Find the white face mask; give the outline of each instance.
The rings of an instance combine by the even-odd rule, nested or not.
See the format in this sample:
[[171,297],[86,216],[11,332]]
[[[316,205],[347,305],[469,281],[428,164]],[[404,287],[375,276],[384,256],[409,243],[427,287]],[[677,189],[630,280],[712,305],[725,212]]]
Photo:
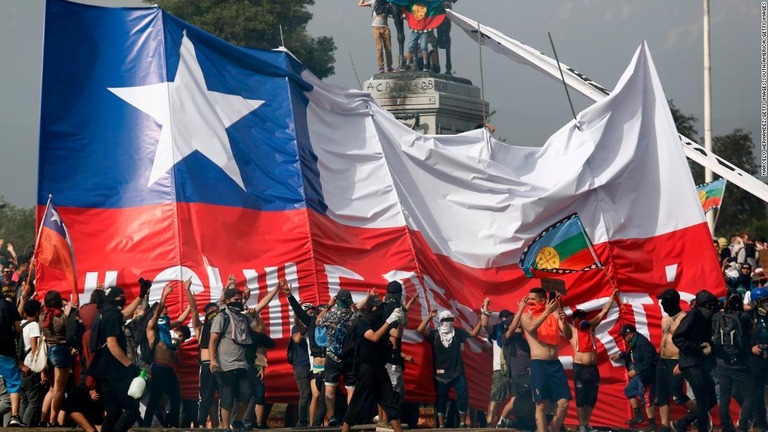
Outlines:
[[439,329],[441,333],[447,333],[451,331],[452,331],[454,325],[454,321],[444,321],[440,323]]

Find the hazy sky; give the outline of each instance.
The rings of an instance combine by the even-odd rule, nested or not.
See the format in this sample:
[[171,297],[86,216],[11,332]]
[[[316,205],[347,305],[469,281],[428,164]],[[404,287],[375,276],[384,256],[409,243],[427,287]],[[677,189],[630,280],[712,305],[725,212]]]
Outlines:
[[[611,90],[640,43],[647,40],[666,94],[684,112],[703,120],[703,57],[702,28],[703,2],[691,0],[588,0],[566,1],[464,0],[455,4],[456,11],[502,32],[547,54],[553,55],[546,32],[552,33],[560,60]],[[15,205],[32,206],[36,198],[40,81],[44,9],[44,0],[0,0],[0,142],[0,195]],[[711,2],[713,133],[720,136],[740,127],[751,132],[754,141],[759,141],[760,3],[752,0],[718,0]],[[486,49],[482,54],[486,98],[497,114],[490,120],[497,128],[496,136],[516,145],[540,146],[555,131],[572,118],[562,84]],[[357,7],[357,0],[316,0],[309,28],[310,34],[332,36],[336,44],[336,74],[327,81],[349,87],[358,87],[350,56],[362,82],[376,72],[375,51],[370,31],[370,9]],[[481,83],[478,48],[461,30],[453,28],[453,59],[455,75],[467,78],[477,85]],[[116,6],[142,5],[138,0],[100,0],[87,3]],[[592,102],[571,91],[577,112]],[[697,127],[703,135],[701,120]]]

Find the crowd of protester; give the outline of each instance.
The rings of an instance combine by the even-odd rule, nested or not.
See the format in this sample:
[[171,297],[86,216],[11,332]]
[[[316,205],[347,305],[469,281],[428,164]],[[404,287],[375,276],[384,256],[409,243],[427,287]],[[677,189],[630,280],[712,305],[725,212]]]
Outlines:
[[[220,300],[203,305],[201,318],[190,280],[165,285],[158,302],[150,305],[147,297],[153,282],[139,278],[139,295],[128,304],[122,288],[98,286],[87,304],[80,306],[53,290],[37,299],[25,259],[6,254],[2,256],[0,286],[0,415],[6,415],[5,425],[13,427],[76,425],[87,431],[125,431],[132,427],[217,427],[239,431],[266,427],[265,373],[268,352],[276,343],[267,334],[261,311],[278,295],[285,296],[295,315],[287,350],[298,392],[297,427],[339,427],[346,432],[356,425],[371,423],[375,415],[400,432],[405,396],[404,369],[414,361],[401,347],[407,312],[415,298],[406,299],[400,282],[390,282],[382,299],[372,291],[356,304],[348,290],[340,289],[327,305],[300,302],[284,278],[253,307],[246,307],[250,290],[240,291],[232,275]],[[631,323],[620,328],[624,348],[610,360],[625,365],[629,379],[624,392],[631,410],[628,426],[679,432],[692,426],[701,431],[711,428],[711,412],[716,406],[723,431],[766,431],[765,387],[768,382],[768,280],[762,266],[768,255],[766,244],[744,235],[715,240],[728,293],[721,299],[704,289],[686,306],[675,289],[666,289],[657,296],[663,310],[658,348]],[[561,430],[571,401],[574,396],[579,432],[591,431],[590,418],[599,397],[600,373],[597,366],[597,329],[619,296],[616,290],[600,311],[573,310],[568,317],[560,303],[560,294],[535,287],[516,306],[515,312],[505,309],[493,314],[489,298],[480,307],[480,318],[471,330],[459,327],[451,311],[430,311],[417,328],[432,352],[434,378],[436,427],[467,427],[478,422],[471,414],[462,346],[484,329],[493,348],[491,399],[483,420],[492,427],[545,431]],[[181,393],[178,369],[181,344],[196,340],[199,366],[199,394],[197,400],[185,400]],[[569,386],[558,348],[567,342],[573,349],[573,385]],[[170,316],[166,301],[175,289],[183,289],[187,304],[178,316]],[[451,423],[448,404],[453,389],[457,419]],[[741,406],[738,419],[731,418],[731,398]],[[672,419],[671,404],[682,407],[686,415]],[[137,395],[133,386],[146,375],[148,384]]]

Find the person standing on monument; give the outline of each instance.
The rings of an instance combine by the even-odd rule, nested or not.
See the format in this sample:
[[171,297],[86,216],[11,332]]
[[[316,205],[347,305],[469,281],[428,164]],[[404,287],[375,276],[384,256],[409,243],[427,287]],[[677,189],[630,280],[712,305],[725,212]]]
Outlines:
[[[371,26],[377,54],[377,61],[379,69],[379,73],[388,72],[394,72],[392,65],[392,54],[391,33],[388,24],[389,3],[385,0],[359,0],[359,7],[371,7],[373,19]],[[385,60],[386,62],[386,70],[385,67]]]

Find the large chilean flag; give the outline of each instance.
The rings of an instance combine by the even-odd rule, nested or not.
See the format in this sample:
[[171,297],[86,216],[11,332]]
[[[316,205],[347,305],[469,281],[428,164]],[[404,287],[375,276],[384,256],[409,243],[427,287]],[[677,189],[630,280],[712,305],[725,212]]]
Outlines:
[[[408,129],[377,104],[368,93],[331,86],[318,80],[286,51],[252,51],[230,45],[156,8],[112,9],[48,0],[46,12],[40,143],[39,210],[52,193],[77,251],[77,277],[84,303],[97,282],[120,285],[135,296],[138,276],[155,280],[150,296],[157,300],[166,281],[191,277],[199,305],[220,298],[222,275],[235,274],[241,286],[252,291],[254,304],[286,276],[304,302],[325,302],[343,286],[360,298],[371,287],[382,291],[388,280],[402,280],[409,296],[419,296],[410,311],[405,351],[417,360],[405,373],[409,400],[433,401],[431,349],[414,330],[432,308],[452,310],[461,326],[474,326],[483,298],[491,297],[493,309],[511,308],[537,281],[525,278],[516,263],[526,243],[552,223],[577,211],[606,270],[566,275],[568,307],[597,312],[612,292],[607,275],[619,284],[622,302],[597,329],[602,385],[593,425],[617,425],[616,407],[626,406],[622,390],[627,378],[623,367],[607,359],[621,347],[618,328],[629,321],[658,344],[660,309],[653,296],[671,286],[689,300],[698,289],[722,290],[722,280],[703,214],[653,62],[645,46],[641,46],[612,95],[584,111],[540,148],[510,146],[476,131],[454,136],[424,136]],[[296,401],[296,386],[284,353],[292,317],[286,299],[278,296],[269,306],[265,319],[279,347],[270,353],[266,382],[270,401]],[[463,347],[471,400],[474,406],[486,405],[491,379],[490,344],[481,337]],[[563,362],[570,368],[570,347],[561,351]],[[176,292],[173,307],[183,306],[183,293]],[[183,380],[188,393],[196,383]]]

